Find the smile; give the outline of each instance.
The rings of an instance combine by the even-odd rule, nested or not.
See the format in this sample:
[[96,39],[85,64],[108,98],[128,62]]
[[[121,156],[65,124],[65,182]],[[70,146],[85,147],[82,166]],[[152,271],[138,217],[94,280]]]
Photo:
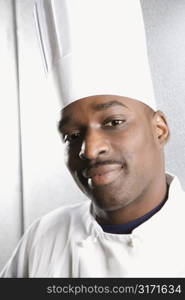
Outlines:
[[84,170],[83,175],[86,178],[90,179],[92,184],[93,185],[97,186],[106,185],[111,183],[116,180],[122,171],[123,170],[122,165],[114,164],[108,164],[106,165],[101,166],[97,167],[94,167],[88,170]]

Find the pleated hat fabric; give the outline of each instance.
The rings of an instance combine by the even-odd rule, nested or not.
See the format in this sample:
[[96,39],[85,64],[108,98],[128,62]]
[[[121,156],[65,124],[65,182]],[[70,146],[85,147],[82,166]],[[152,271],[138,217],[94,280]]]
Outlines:
[[95,95],[117,95],[126,97],[141,101],[156,110],[155,99],[148,57],[144,24],[140,2],[139,0],[38,0],[35,6],[35,17],[44,65],[48,75],[48,79],[51,81],[61,107],[64,107],[73,102],[82,98]]

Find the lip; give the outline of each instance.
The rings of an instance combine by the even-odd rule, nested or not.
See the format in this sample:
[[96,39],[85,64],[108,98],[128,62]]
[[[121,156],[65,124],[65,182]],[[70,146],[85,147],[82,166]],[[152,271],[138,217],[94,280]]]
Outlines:
[[85,169],[83,172],[83,176],[86,178],[91,179],[91,182],[92,184],[97,186],[106,185],[116,180],[122,170],[122,165],[114,164],[108,164],[97,167],[93,167],[89,169]]

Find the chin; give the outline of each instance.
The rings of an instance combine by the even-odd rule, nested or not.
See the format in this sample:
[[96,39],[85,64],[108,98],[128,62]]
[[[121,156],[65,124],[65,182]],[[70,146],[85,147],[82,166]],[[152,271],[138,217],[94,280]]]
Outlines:
[[[100,196],[96,197],[95,195],[92,197],[90,197],[92,201],[96,206],[97,207],[102,210],[106,212],[116,211],[122,209],[127,206],[130,202],[128,199],[116,199],[112,197],[105,196],[101,198]],[[103,202],[102,199],[105,199]]]
[[[89,186],[88,181],[83,180],[85,181],[79,180],[82,178],[75,178],[75,180],[78,186],[83,193],[100,209],[108,212],[109,211],[115,211],[123,208],[127,206],[132,200],[133,196],[131,192],[129,192],[133,189],[129,188],[129,190],[125,188],[125,183],[123,188],[123,183],[119,181],[116,181],[110,184],[97,186]],[[129,184],[126,185],[130,186]]]

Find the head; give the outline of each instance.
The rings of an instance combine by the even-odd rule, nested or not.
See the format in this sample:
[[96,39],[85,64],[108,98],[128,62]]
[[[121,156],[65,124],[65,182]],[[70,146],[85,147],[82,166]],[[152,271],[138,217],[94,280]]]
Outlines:
[[164,146],[168,139],[169,135],[169,131],[165,116],[161,111],[154,111],[145,104],[139,101],[125,97],[110,95],[99,95],[85,98],[75,101],[63,109],[59,128],[66,146],[66,163],[68,168],[77,184],[80,188],[92,201],[97,211],[110,212],[116,211],[139,202],[145,202],[152,194],[156,190],[160,188],[159,181],[163,178],[165,173],[164,152]]

